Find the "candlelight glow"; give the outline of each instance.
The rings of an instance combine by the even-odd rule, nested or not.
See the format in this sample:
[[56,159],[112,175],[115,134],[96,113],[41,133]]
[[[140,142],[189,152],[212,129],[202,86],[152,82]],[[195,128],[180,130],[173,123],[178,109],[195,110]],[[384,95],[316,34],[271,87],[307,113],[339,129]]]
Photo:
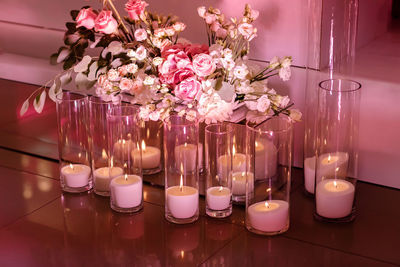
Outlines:
[[181,173],[180,182],[180,187],[179,185],[180,191],[183,191],[183,177]]
[[329,163],[331,159],[331,155],[328,155],[328,160],[327,158],[328,163]]
[[184,251],[181,251],[180,253],[182,260],[184,257]]
[[338,166],[335,170],[337,173],[339,171],[339,167]]
[[270,206],[266,200],[265,205],[265,207],[269,209],[270,207]]
[[223,188],[224,187],[220,186],[219,191],[220,192],[222,192]]
[[142,145],[141,143],[142,148],[142,150],[144,153],[146,149],[146,145],[144,140],[142,140]]
[[80,153],[78,153],[78,158],[81,158],[82,154]]
[[107,153],[104,148],[102,151],[102,157],[103,159],[107,159]]
[[70,167],[73,171],[74,167],[72,164],[72,163],[70,163]]
[[337,183],[338,182],[334,181],[333,184],[335,187],[336,189],[337,187]]
[[232,153],[233,156],[235,156],[236,152],[235,146],[233,146]]
[[124,176],[126,182],[127,180],[128,175],[126,174]]
[[111,170],[113,167],[113,157],[112,156],[110,160]]

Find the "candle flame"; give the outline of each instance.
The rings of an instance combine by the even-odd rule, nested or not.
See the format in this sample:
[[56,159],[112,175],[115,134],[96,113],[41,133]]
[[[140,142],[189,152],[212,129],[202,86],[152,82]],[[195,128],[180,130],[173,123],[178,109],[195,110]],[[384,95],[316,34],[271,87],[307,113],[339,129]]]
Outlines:
[[110,160],[111,170],[113,167],[113,155]]
[[338,166],[335,170],[337,173],[339,171],[339,167]]
[[142,148],[142,152],[145,152],[146,148],[146,145],[144,140],[142,140],[142,145],[141,143]]
[[269,209],[270,207],[270,206],[266,200],[265,205],[265,207]]
[[183,176],[181,173],[180,182],[180,186],[179,186],[181,193],[183,190]]
[[74,167],[72,163],[71,164],[70,162],[70,167],[73,171]]
[[102,152],[102,157],[103,159],[107,159],[107,153],[103,147]]
[[328,159],[328,164],[331,160],[331,155],[329,153],[328,157],[327,161]]
[[124,138],[122,141],[123,146],[124,146],[126,142]]
[[268,194],[271,190],[271,188],[267,188],[266,191]]
[[125,181],[127,181],[128,175],[126,174],[124,175]]
[[182,260],[184,257],[184,251],[181,251],[180,253]]
[[187,143],[185,141],[184,145],[185,149],[187,147]]
[[81,158],[82,154],[80,153],[78,153],[78,158]]
[[223,188],[224,187],[220,186],[219,191],[220,192],[222,192]]
[[333,181],[333,185],[334,185],[336,189],[337,187],[337,182],[335,181]]
[[236,152],[235,146],[233,146],[232,153],[233,156],[235,156]]
[[258,142],[256,140],[255,142],[255,146],[257,149],[258,145]]

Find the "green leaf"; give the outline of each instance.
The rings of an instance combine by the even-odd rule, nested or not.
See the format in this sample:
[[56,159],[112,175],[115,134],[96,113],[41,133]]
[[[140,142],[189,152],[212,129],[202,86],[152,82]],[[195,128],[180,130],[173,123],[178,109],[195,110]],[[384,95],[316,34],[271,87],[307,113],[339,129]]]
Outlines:
[[56,65],[57,63],[57,59],[59,54],[57,53],[55,53],[51,55],[50,58],[50,64],[52,65]]
[[72,32],[70,33],[76,32],[76,23],[72,22],[68,22],[67,21],[66,26],[68,30],[68,32]]
[[21,107],[20,112],[20,116],[23,116],[27,111],[29,107],[29,99],[26,99]]
[[220,78],[216,80],[215,86],[215,90],[217,91],[221,89],[223,80],[224,79]]
[[46,90],[43,90],[41,94],[36,96],[35,101],[33,103],[34,109],[35,109],[37,113],[41,113],[43,109],[46,97]]
[[71,56],[64,62],[63,67],[63,69],[66,70],[70,69],[75,63],[76,62],[76,58],[75,57],[71,57]]
[[80,11],[78,10],[71,10],[70,13],[71,16],[74,21],[76,20],[76,18],[78,15]]

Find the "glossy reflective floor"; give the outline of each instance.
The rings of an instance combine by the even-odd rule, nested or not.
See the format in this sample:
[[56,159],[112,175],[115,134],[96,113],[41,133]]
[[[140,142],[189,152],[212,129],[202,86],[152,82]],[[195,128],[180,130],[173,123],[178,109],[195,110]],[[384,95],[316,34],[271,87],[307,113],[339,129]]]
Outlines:
[[[357,216],[354,222],[346,224],[330,224],[317,221],[313,219],[313,200],[304,195],[302,183],[302,169],[293,169],[291,201],[291,227],[283,235],[272,237],[257,236],[247,231],[244,226],[244,208],[235,205],[232,217],[220,220],[205,217],[204,198],[200,200],[201,216],[197,222],[187,225],[174,225],[164,220],[164,190],[147,182],[144,188],[144,209],[136,215],[124,215],[113,212],[109,207],[109,199],[89,193],[75,195],[62,193],[58,182],[58,162],[45,158],[57,157],[57,147],[54,141],[55,128],[48,128],[55,116],[50,110],[55,107],[49,103],[46,123],[35,115],[20,120],[14,108],[17,102],[5,101],[3,97],[19,88],[26,89],[25,94],[33,87],[25,85],[17,86],[15,82],[1,81],[2,85],[7,84],[10,91],[1,87],[0,98],[7,105],[0,120],[0,196],[0,266],[218,266],[400,266],[400,191],[360,182],[357,185]],[[161,176],[148,177],[148,181],[162,180]]]

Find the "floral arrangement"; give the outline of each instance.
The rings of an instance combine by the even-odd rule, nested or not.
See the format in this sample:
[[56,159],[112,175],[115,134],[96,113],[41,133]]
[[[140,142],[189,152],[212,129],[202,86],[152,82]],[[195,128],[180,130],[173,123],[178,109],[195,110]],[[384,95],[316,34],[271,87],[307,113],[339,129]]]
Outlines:
[[[291,57],[273,58],[264,68],[246,58],[249,51],[249,42],[257,36],[257,29],[252,25],[260,13],[246,4],[243,15],[240,19],[234,18],[227,19],[218,9],[201,7],[197,9],[199,16],[205,22],[208,38],[208,45],[193,44],[178,36],[187,26],[172,16],[163,16],[146,11],[148,4],[141,0],[129,0],[125,5],[126,16],[122,18],[111,0],[104,0],[103,10],[94,10],[90,7],[84,7],[80,10],[70,11],[73,21],[66,24],[67,29],[64,39],[65,45],[50,57],[53,64],[62,63],[65,70],[44,86],[52,85],[49,90],[49,97],[53,99],[63,86],[75,76],[75,83],[78,89],[95,87],[96,94],[108,101],[119,101],[122,95],[129,95],[132,103],[140,105],[140,117],[145,120],[156,120],[165,118],[172,112],[189,117],[199,116],[208,123],[228,120],[240,103],[244,103],[250,110],[269,117],[281,113],[288,115],[295,121],[300,120],[301,114],[297,109],[291,109],[292,104],[287,96],[281,96],[267,86],[267,79],[273,76],[278,76],[286,82],[291,76]],[[46,97],[46,88],[42,87],[37,90],[34,105],[35,109],[40,112]],[[30,102],[27,98],[21,110],[22,115],[27,109]],[[86,50],[98,51],[98,56],[90,56]]]

